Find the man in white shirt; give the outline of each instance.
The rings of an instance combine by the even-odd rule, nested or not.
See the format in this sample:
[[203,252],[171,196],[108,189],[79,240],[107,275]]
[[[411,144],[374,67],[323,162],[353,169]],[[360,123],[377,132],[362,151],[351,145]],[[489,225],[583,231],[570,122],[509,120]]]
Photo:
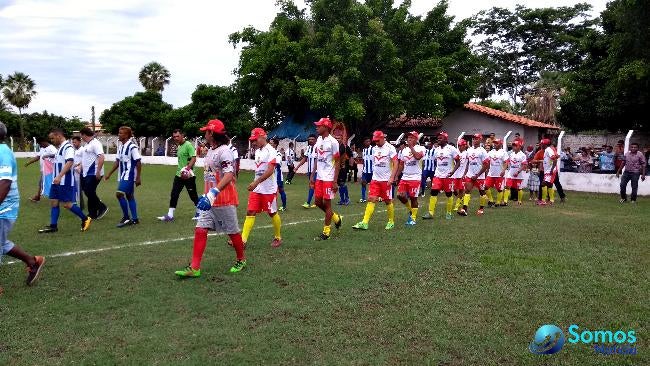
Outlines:
[[454,180],[454,193],[457,198],[454,208],[458,215],[463,216],[468,216],[466,209],[464,207],[460,208],[462,203],[463,205],[465,192],[464,187],[465,176],[467,172],[468,166],[468,143],[464,138],[459,139],[457,144],[459,152],[460,158],[459,163],[459,167],[452,176]]
[[409,214],[406,224],[409,227],[413,227],[416,223],[418,208],[418,198],[422,173],[422,167],[420,163],[426,152],[426,148],[417,144],[419,139],[419,133],[415,131],[410,131],[407,137],[407,144],[400,154],[400,158],[397,175],[402,174],[402,178],[399,183],[398,190],[398,199],[407,206]]
[[324,226],[323,231],[317,239],[324,240],[328,240],[331,234],[331,222],[333,221],[337,229],[340,229],[342,222],[342,217],[331,209],[331,201],[334,197],[337,190],[335,183],[338,179],[340,168],[340,149],[338,141],[330,134],[333,127],[332,121],[326,117],[314,123],[319,136],[314,146],[314,152],[317,157],[315,163],[310,180],[310,187],[314,188],[316,205],[325,213]]
[[50,144],[47,137],[42,137],[38,139],[39,148],[38,155],[26,162],[24,167],[26,167],[36,162],[39,162],[40,177],[37,194],[30,198],[30,201],[35,202],[39,202],[42,195],[49,197],[53,178],[54,166],[54,158],[57,152],[57,148]]
[[[486,187],[488,199],[488,207],[496,207],[502,205],[505,170],[507,156],[507,152],[502,147],[502,139],[496,139],[492,141],[493,148],[488,153],[488,157],[490,161],[490,165],[486,182]],[[491,190],[493,187],[497,192],[497,199],[495,204]]]
[[295,174],[295,169],[294,171],[295,163],[295,158],[296,158],[293,141],[289,143],[289,148],[286,150],[285,157],[287,164],[288,169],[288,173],[287,177],[286,184],[290,185]]
[[436,166],[432,186],[428,212],[421,218],[426,219],[433,219],[437,202],[438,195],[440,191],[444,191],[447,198],[446,211],[446,219],[452,219],[454,181],[452,177],[459,168],[460,155],[456,148],[448,144],[448,135],[445,131],[438,134],[438,146],[434,152],[434,158],[436,162]]
[[397,153],[395,147],[386,141],[386,135],[381,131],[375,131],[373,134],[373,141],[377,144],[373,149],[373,169],[372,178],[370,185],[368,201],[363,220],[353,226],[354,229],[363,230],[367,230],[369,221],[374,213],[376,203],[380,198],[385,202],[388,215],[388,221],[385,227],[386,231],[394,229],[394,206],[392,200],[392,186],[396,178],[397,168]]
[[88,204],[88,210],[89,216],[93,219],[100,219],[105,216],[108,211],[108,207],[101,201],[96,192],[98,186],[101,181],[104,174],[104,153],[102,143],[95,137],[95,133],[91,129],[86,127],[80,131],[82,140],[86,143],[82,151],[81,168],[81,187],[87,198]]
[[282,244],[281,231],[281,220],[278,213],[277,200],[277,194],[278,190],[277,179],[275,175],[276,165],[282,163],[277,161],[278,157],[278,152],[267,142],[267,133],[261,128],[256,128],[252,130],[249,140],[255,143],[257,148],[255,151],[255,178],[252,183],[248,185],[249,197],[247,212],[242,232],[243,243],[247,243],[249,235],[254,225],[256,214],[266,212],[271,218],[274,230],[274,238],[271,243],[272,248],[277,248]]
[[507,161],[507,169],[509,173],[509,176],[506,180],[506,186],[510,191],[510,197],[517,197],[517,204],[522,206],[523,192],[522,182],[523,180],[523,172],[527,167],[527,157],[521,150],[522,146],[520,140],[514,140],[512,146],[513,149]]
[[467,151],[468,166],[465,178],[465,193],[463,209],[467,212],[469,203],[471,199],[471,192],[475,187],[479,192],[480,197],[479,202],[479,208],[476,214],[479,215],[483,215],[485,206],[487,202],[487,198],[485,188],[485,173],[489,168],[489,159],[487,151],[480,145],[483,137],[481,134],[475,134],[472,139],[472,146]]

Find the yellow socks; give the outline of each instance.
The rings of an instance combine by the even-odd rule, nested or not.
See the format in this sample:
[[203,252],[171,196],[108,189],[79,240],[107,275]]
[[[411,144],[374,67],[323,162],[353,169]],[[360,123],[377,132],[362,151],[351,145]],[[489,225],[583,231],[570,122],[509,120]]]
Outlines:
[[250,232],[251,232],[255,222],[255,216],[246,216],[242,232],[242,238],[245,243],[246,241],[247,243]]
[[493,196],[491,190],[492,189],[488,189],[486,193],[487,195],[488,201],[490,202],[494,202]]
[[546,199],[546,198],[548,195],[548,187],[544,186],[542,188],[542,200]]
[[465,197],[457,197],[455,202],[456,202],[454,206],[454,211],[457,211],[459,209],[462,202],[464,198]]
[[341,219],[339,215],[340,214],[334,213],[333,213],[332,217],[332,221],[336,224],[338,224],[339,223]]
[[433,216],[435,214],[435,210],[437,202],[437,196],[432,196],[430,197],[429,206],[429,214]]
[[549,199],[552,202],[554,202],[555,198],[555,191],[552,187],[548,189]]
[[372,202],[368,202],[366,208],[363,219],[363,222],[367,224],[371,218],[374,212],[376,203]]
[[446,207],[446,213],[449,214],[452,212],[453,204],[453,200],[454,202],[453,196],[447,198]]
[[276,213],[273,217],[272,215],[272,220],[274,231],[274,237],[277,239],[281,239],[281,220],[280,215]]
[[503,200],[504,194],[502,190],[501,192],[497,192],[497,200],[496,204],[500,204]]
[[330,236],[331,230],[331,225],[324,225],[323,231],[323,235],[324,233],[325,235]]
[[394,205],[392,202],[386,206],[387,210],[388,218],[388,222],[394,223]]
[[480,198],[479,203],[481,208],[485,206],[487,202],[488,198],[486,195],[481,195]]
[[416,221],[417,217],[418,209],[418,207],[414,207],[416,208],[411,208],[411,216],[413,221]]
[[411,209],[412,208],[410,198],[405,204],[405,205],[410,212]]
[[508,203],[511,193],[511,190],[508,188],[506,188],[504,192],[504,202],[507,203]]
[[521,204],[523,197],[523,190],[519,189],[521,190],[518,190],[518,202],[520,202]]
[[464,204],[465,206],[469,206],[470,201],[471,199],[471,195],[468,193],[467,192],[464,196]]

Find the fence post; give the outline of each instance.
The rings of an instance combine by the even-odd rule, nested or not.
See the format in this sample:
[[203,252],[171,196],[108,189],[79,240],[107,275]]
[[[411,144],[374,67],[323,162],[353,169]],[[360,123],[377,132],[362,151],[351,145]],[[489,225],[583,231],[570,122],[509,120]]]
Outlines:
[[154,156],[154,151],[155,153],[154,146],[155,143],[158,139],[158,137],[154,137],[151,142],[151,154],[149,155]]
[[458,144],[458,143],[463,136],[465,135],[465,131],[462,131],[458,137],[456,141],[456,144]]
[[[561,156],[562,148],[562,141],[566,131],[562,130],[558,136],[557,149],[557,151],[556,151],[559,156]],[[557,167],[557,174],[558,178],[556,179],[559,179],[559,174],[560,176],[561,169],[559,168],[560,164],[558,162]]]
[[33,139],[33,148],[34,152],[37,152],[37,142],[36,137],[31,138]]
[[141,137],[138,141],[138,146],[142,153],[144,153],[143,147],[146,151],[146,146],[143,146],[143,141],[147,138],[145,137]]
[[[356,135],[357,134],[353,134],[349,139],[348,137],[347,144],[349,146],[351,146],[351,143],[354,138]],[[296,138],[294,140],[294,148],[295,146],[295,140],[296,140],[298,136],[296,136]]]
[[10,143],[11,151],[14,151],[14,141],[12,136],[10,136]]
[[512,131],[508,131],[504,137],[503,141],[502,150],[503,148],[506,152],[507,150],[507,141],[509,137],[512,133]]
[[168,156],[168,146],[169,140],[173,137],[168,137],[165,141],[165,156]]

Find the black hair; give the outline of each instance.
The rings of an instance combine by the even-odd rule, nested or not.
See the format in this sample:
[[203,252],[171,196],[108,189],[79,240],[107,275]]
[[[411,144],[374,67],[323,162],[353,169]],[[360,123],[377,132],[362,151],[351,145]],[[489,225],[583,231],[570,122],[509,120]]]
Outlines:
[[636,142],[634,142],[630,144],[630,146],[634,145],[638,147],[639,147],[639,144]]
[[81,137],[79,136],[74,136],[70,139],[73,140],[81,141]]
[[310,134],[308,137],[308,138],[312,138],[316,139],[318,137],[314,134]]
[[37,143],[45,142],[49,143],[49,141],[48,137],[41,136],[37,138]]
[[174,129],[173,132],[173,134],[178,133],[184,136],[185,135],[183,131],[180,129]]
[[272,142],[277,146],[279,146],[279,139],[274,137],[274,138],[271,139]]
[[219,146],[224,145],[228,145],[230,142],[230,138],[225,134],[219,134],[211,131],[213,139],[218,145]]
[[50,133],[61,135],[65,137],[66,137],[65,131],[63,129],[57,128],[55,128],[51,130]]
[[89,128],[87,127],[85,127],[80,130],[80,134],[84,135],[85,136],[94,136],[94,132]]

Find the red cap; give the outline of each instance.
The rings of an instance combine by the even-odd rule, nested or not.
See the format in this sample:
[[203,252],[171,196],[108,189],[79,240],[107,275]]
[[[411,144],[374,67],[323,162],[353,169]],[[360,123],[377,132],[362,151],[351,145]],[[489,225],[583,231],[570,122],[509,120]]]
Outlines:
[[261,128],[255,128],[251,131],[251,135],[249,139],[251,141],[257,140],[260,137],[266,137],[267,135],[267,133]]
[[539,142],[541,143],[539,144],[550,145],[551,143],[550,139],[545,139],[547,138],[543,139]]
[[501,139],[494,139],[492,142],[495,144],[501,144],[503,143]]
[[377,141],[382,138],[384,138],[387,136],[381,131],[378,130],[373,132],[372,141]]
[[419,133],[415,131],[412,131],[407,134],[410,136],[412,136],[416,138],[417,139],[419,139]]
[[333,127],[332,121],[327,117],[323,118],[322,118],[318,121],[313,123],[317,126],[324,126],[330,128],[328,129],[332,129]]
[[458,146],[466,146],[468,145],[467,140],[461,138],[461,139],[458,140]]
[[478,133],[477,133],[473,135],[473,139],[482,139],[483,137],[483,135]]
[[518,140],[520,139],[515,139],[512,143],[513,146],[516,146],[514,145],[521,147],[522,145],[522,141]]
[[440,137],[442,137],[446,140],[448,140],[448,134],[445,132],[441,132],[437,135]]
[[213,119],[208,122],[206,126],[200,128],[200,131],[211,131],[214,133],[221,134],[225,134],[226,132],[224,124],[220,120],[216,119]]

